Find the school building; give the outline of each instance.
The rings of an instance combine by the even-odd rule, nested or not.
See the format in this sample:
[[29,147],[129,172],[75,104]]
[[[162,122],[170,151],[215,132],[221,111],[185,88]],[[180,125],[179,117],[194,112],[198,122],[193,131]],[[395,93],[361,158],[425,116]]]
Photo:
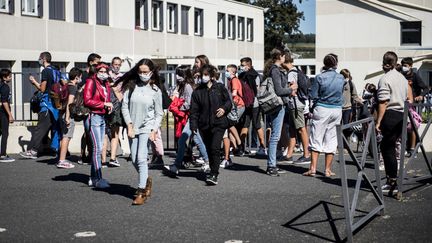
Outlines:
[[418,69],[421,76],[427,84],[432,85],[432,1],[428,0],[362,0],[356,1],[334,0],[316,0],[316,59],[317,69],[323,66],[322,61],[325,55],[329,53],[334,53],[338,55],[340,61],[338,69],[346,68],[350,70],[359,92],[363,89],[365,84],[369,82],[376,83],[383,73],[381,68],[383,54],[387,51],[395,51],[400,58],[407,57],[413,57],[415,62],[414,67]]

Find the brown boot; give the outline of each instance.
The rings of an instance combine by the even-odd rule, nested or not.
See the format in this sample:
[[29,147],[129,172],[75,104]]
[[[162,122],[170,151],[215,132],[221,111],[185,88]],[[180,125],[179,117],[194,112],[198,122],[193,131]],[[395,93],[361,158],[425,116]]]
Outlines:
[[147,198],[146,194],[145,189],[143,189],[139,188],[137,192],[137,195],[136,195],[134,200],[132,204],[133,205],[141,205],[145,203],[143,202],[145,202]]
[[145,194],[147,198],[151,196],[152,188],[152,178],[149,176],[147,180],[145,189],[143,190],[145,190]]

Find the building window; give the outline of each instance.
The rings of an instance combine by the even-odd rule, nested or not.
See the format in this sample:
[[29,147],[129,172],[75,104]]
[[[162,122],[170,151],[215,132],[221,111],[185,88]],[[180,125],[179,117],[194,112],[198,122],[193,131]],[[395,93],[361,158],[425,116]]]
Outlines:
[[162,31],[163,29],[163,21],[162,2],[160,1],[153,1],[152,4],[152,29],[156,31]]
[[167,31],[173,33],[177,33],[177,29],[178,29],[177,25],[178,21],[177,4],[175,4],[167,3]]
[[188,35],[189,33],[189,13],[190,7],[186,6],[181,6],[181,34]]
[[142,29],[147,30],[148,28],[148,4],[147,0],[136,0],[135,3],[135,25],[136,29]]
[[401,22],[401,45],[420,45],[421,47],[421,21],[417,21],[413,22]]
[[238,34],[237,39],[243,41],[245,37],[245,30],[244,32],[245,24],[245,18],[243,17],[238,17],[238,23],[237,32]]
[[43,13],[43,0],[22,0],[21,3],[22,15],[25,15],[42,17]]
[[226,34],[226,15],[223,13],[218,13],[218,38],[224,39]]
[[14,12],[14,0],[0,0],[0,13],[6,13],[13,14]]
[[248,17],[247,21],[246,34],[247,41],[248,41],[252,42],[253,40],[253,19],[249,19]]
[[96,3],[96,14],[97,12],[96,20],[96,24],[103,25],[109,25],[109,1],[107,0],[97,0]]
[[203,10],[201,9],[195,8],[194,11],[194,34],[198,36],[203,36],[203,18],[204,18],[203,14]]
[[50,0],[49,3],[49,17],[50,19],[59,20],[65,20],[65,1],[63,0]]
[[235,39],[235,16],[233,15],[228,15],[228,39]]
[[88,23],[88,0],[74,0],[74,20],[75,22]]

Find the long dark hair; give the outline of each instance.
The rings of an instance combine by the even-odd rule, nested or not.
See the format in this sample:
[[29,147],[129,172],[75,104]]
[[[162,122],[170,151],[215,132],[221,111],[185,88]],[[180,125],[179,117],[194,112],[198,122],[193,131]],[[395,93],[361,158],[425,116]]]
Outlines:
[[178,67],[177,66],[175,74],[185,79],[184,80],[183,82],[177,82],[178,92],[179,92],[179,96],[182,96],[184,91],[185,86],[188,84],[192,86],[193,88],[194,82],[191,70],[189,66],[187,65],[182,65]]
[[270,72],[269,74],[272,65],[278,60],[279,60],[281,56],[289,54],[283,47],[275,47],[270,53],[271,58],[266,61],[264,69],[264,75],[265,77],[269,77],[270,76]]
[[127,72],[114,83],[114,86],[116,86],[121,82],[123,82],[122,89],[123,91],[131,89],[133,90],[138,82],[140,82],[139,74],[138,73],[139,67],[143,65],[147,65],[152,73],[149,83],[153,88],[153,85],[160,87],[159,67],[155,65],[153,61],[149,59],[144,58],[139,61],[132,69]]

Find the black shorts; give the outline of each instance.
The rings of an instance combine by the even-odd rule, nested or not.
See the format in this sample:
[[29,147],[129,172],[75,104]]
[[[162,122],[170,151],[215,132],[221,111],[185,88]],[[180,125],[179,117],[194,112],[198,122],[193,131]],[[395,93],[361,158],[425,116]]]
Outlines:
[[260,122],[261,117],[261,113],[259,107],[254,108],[248,107],[250,108],[246,108],[245,112],[243,114],[244,121],[243,126],[243,128],[249,128],[252,121],[252,125],[256,130],[261,128],[261,120]]

